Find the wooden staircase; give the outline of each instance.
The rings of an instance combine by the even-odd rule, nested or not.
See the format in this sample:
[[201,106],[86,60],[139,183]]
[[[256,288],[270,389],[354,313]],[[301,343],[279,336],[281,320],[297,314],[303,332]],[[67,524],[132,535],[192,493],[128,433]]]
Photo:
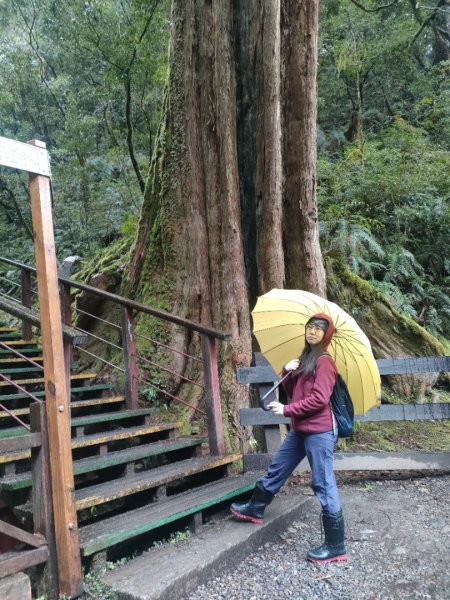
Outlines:
[[[180,423],[163,421],[157,411],[147,408],[126,411],[124,397],[115,393],[113,386],[96,382],[96,373],[80,373],[75,370],[71,373],[71,415],[72,451],[75,481],[75,495],[82,557],[116,558],[133,554],[137,548],[146,549],[154,542],[186,527],[198,528],[208,516],[226,507],[233,498],[252,491],[255,477],[229,474],[229,466],[241,459],[241,455],[210,456],[207,452],[207,438],[196,436],[179,436]],[[26,530],[32,532],[32,525],[30,449],[0,453],[0,506],[12,512]],[[0,349],[0,372],[41,399],[45,399],[42,370],[4,349]],[[11,412],[25,422],[29,419],[31,400],[26,394],[15,390],[9,382],[1,380],[0,385],[0,402]],[[38,341],[22,341],[15,328],[1,327],[0,340],[39,364],[43,363]],[[6,410],[0,411],[0,440],[28,435],[29,431],[18,425]]]

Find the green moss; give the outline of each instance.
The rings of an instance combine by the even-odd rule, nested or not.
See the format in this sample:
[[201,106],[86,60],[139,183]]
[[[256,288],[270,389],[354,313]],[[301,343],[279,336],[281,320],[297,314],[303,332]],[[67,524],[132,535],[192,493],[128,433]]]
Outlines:
[[[382,340],[384,345],[389,348],[389,342],[393,348],[398,348],[399,352],[393,356],[409,354],[420,356],[445,355],[445,349],[440,341],[413,320],[403,315],[390,304],[386,298],[369,283],[351,272],[342,257],[328,257],[325,262],[327,278],[327,290],[330,299],[338,304],[358,321],[371,340]],[[374,353],[378,350],[376,343],[373,343]]]
[[351,440],[339,440],[338,449],[353,452],[364,452],[377,451],[396,452],[417,450],[435,452],[450,452],[450,420],[444,420],[436,422],[418,421],[388,422],[374,423],[356,423],[355,434]]

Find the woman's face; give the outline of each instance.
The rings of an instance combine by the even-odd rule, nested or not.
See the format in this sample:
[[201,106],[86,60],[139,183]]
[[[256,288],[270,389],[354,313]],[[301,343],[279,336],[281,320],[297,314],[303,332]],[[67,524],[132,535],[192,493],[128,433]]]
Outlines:
[[306,341],[312,346],[320,344],[324,338],[326,332],[322,328],[314,324],[308,324],[306,327]]

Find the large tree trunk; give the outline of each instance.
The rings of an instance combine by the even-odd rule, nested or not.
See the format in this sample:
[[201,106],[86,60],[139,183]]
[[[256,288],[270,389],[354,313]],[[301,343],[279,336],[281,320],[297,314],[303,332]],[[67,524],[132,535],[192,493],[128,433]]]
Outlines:
[[[317,14],[306,12],[300,19],[293,3],[285,17],[285,25],[295,25],[294,36],[285,30],[285,90],[288,95],[284,113],[290,129],[292,116],[296,123],[295,135],[286,137],[284,152],[287,157],[284,173],[289,191],[283,238],[281,145],[280,0],[267,2],[228,0],[212,3],[206,0],[174,0],[169,79],[164,114],[148,179],[137,239],[128,273],[128,288],[144,302],[164,301],[163,307],[181,316],[231,332],[233,341],[221,354],[222,398],[226,432],[237,431],[245,449],[247,432],[241,431],[238,424],[238,410],[249,403],[248,389],[235,383],[235,367],[251,364],[251,337],[249,303],[253,305],[257,295],[284,285],[285,272],[289,272],[288,284],[324,293],[324,277],[317,237],[314,166],[315,154],[315,87],[317,36]],[[171,331],[172,344],[183,350],[191,349],[194,341],[189,337]],[[313,43],[297,52],[296,45],[303,38],[299,28],[307,25]],[[184,357],[173,363],[176,373],[185,370]],[[296,56],[292,65],[287,59],[289,47]],[[303,103],[299,116],[293,109],[296,102]],[[292,23],[286,23],[287,15],[296,17]],[[305,66],[310,59],[314,67]],[[285,257],[283,241],[288,251]]]
[[282,288],[284,284],[284,262],[282,242],[282,192],[280,96],[280,0],[263,3],[253,0],[243,3],[235,0],[236,73],[237,77],[237,130],[240,184],[245,255],[250,304],[254,304],[257,296],[275,287]]
[[[242,240],[236,142],[234,61],[231,44],[232,15],[231,2],[211,3],[198,0],[173,0],[173,33],[171,42],[170,71],[164,123],[159,136],[157,153],[151,167],[135,250],[129,273],[131,285],[135,288],[138,296],[155,295],[158,288],[172,289],[172,305],[168,308],[177,315],[230,332],[233,340],[221,356],[221,371],[223,411],[236,425],[239,407],[248,405],[248,389],[235,384],[235,367],[249,365],[251,360],[251,335]],[[186,350],[193,343],[191,339],[177,334],[174,345]],[[174,364],[177,369],[184,369],[184,364]]]
[[326,297],[325,273],[319,243],[316,191],[315,163],[316,159],[316,125],[317,99],[316,84],[319,0],[300,1],[296,0],[281,0],[281,44],[282,110],[284,193],[283,210],[286,287],[305,289]]

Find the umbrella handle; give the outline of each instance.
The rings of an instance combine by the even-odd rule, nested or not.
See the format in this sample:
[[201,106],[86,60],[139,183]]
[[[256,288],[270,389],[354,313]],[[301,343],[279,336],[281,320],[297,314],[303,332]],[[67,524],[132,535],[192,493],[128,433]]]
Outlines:
[[259,398],[259,402],[260,406],[263,410],[267,411],[271,410],[267,407],[266,408],[265,402],[266,398],[270,396],[282,383],[285,379],[286,379],[291,375],[292,371],[288,371],[277,383],[275,383],[273,387],[261,398]]

